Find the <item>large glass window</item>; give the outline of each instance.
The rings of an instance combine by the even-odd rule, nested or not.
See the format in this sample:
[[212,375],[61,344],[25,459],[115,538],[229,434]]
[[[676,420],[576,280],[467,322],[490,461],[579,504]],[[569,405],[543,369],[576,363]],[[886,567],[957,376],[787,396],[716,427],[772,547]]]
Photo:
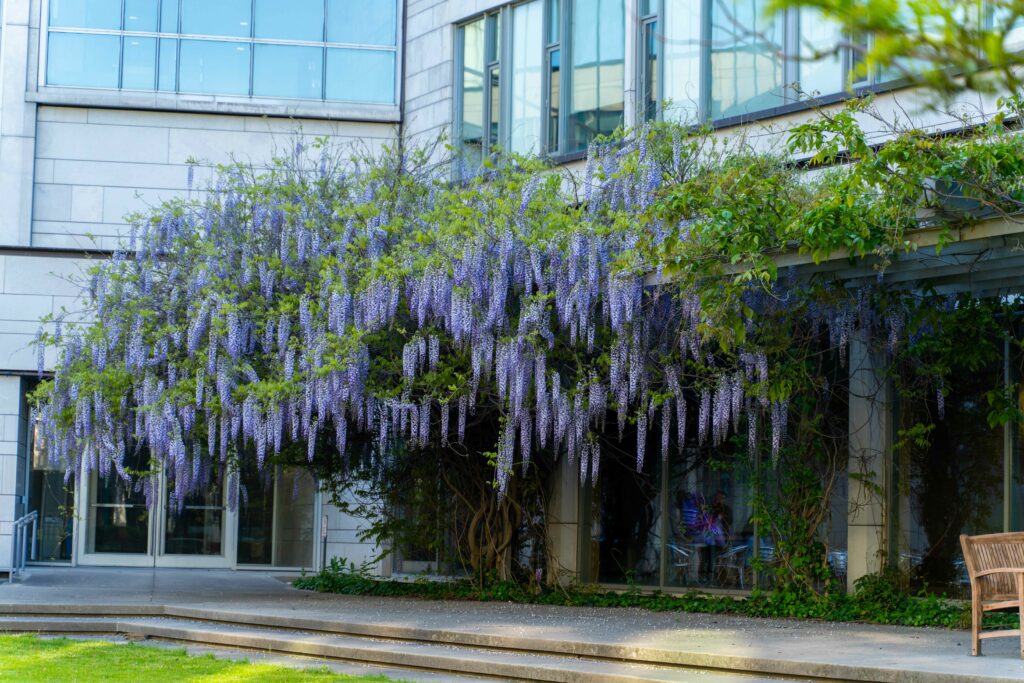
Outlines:
[[704,3],[700,0],[665,0],[664,15],[659,27],[659,33],[663,38],[661,46],[664,65],[660,97],[665,107],[665,118],[681,122],[692,121],[698,113],[701,103],[701,93],[702,35],[701,7]]
[[261,473],[249,465],[242,469],[239,483],[238,538],[237,563],[242,564],[293,567],[308,567],[312,565],[314,545],[313,507],[315,498],[316,486],[310,473],[295,469],[266,467]]
[[398,0],[217,0],[49,0],[46,71],[46,85],[336,101],[392,105],[396,102]]
[[572,49],[569,147],[570,151],[583,149],[596,137],[609,134],[622,125],[624,111],[625,17],[623,0],[574,0],[572,4]]
[[30,434],[31,442],[29,484],[28,490],[29,510],[39,512],[36,541],[37,559],[41,561],[70,561],[72,556],[74,508],[74,478],[65,478],[65,468],[59,463],[51,463],[38,424],[34,424]]
[[[90,499],[87,543],[89,553],[146,554],[149,550],[149,529],[150,511],[147,506],[142,477],[129,482],[112,473],[104,478],[95,474],[90,491]],[[123,467],[131,473],[138,474],[149,470],[149,451],[141,447],[125,453]]]
[[511,72],[510,150],[519,153],[538,153],[541,148],[541,141],[544,63],[543,14],[543,0],[534,1],[513,8]]
[[783,105],[783,57],[785,50],[783,39],[783,22],[776,17],[765,16],[766,0],[715,0],[712,6],[710,58],[711,80],[710,115],[714,119],[743,115]]
[[484,89],[485,47],[486,36],[485,25],[486,19],[480,19],[463,27],[460,32],[461,40],[460,108],[459,115],[460,129],[459,140],[468,163],[480,163],[483,146],[483,134],[485,111]]

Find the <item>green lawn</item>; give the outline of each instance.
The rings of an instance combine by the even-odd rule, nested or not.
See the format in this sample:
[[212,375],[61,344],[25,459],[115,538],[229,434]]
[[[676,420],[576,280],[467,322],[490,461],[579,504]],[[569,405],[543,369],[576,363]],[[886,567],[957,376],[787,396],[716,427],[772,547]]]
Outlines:
[[391,680],[383,676],[361,677],[336,674],[323,668],[303,670],[237,660],[218,659],[212,655],[190,656],[182,649],[171,649],[101,640],[43,639],[33,635],[0,635],[0,681],[17,681],[21,683],[118,683],[183,682],[224,683],[245,682],[276,683],[308,682],[319,683],[378,683]]

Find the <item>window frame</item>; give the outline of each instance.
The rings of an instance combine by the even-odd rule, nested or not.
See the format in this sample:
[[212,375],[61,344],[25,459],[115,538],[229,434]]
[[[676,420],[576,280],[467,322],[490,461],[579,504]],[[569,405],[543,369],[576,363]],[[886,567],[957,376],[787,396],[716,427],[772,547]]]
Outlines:
[[[159,0],[157,6],[157,31],[138,31],[125,29],[126,1],[121,0],[121,28],[115,30],[49,26],[50,0],[40,0],[40,34],[38,42],[38,68],[36,74],[36,93],[29,99],[42,103],[72,103],[83,100],[109,99],[112,106],[119,105],[122,99],[126,106],[160,109],[168,108],[155,101],[185,100],[199,104],[204,98],[224,105],[215,109],[251,108],[251,103],[260,102],[262,114],[276,106],[288,115],[321,115],[317,111],[342,109],[368,113],[351,117],[358,120],[397,120],[403,93],[404,0],[395,0],[395,44],[391,45],[327,42],[329,0],[324,0],[324,19],[320,41],[259,38],[255,37],[256,0],[249,0],[249,37],[182,33],[182,0]],[[116,36],[119,41],[117,88],[73,85],[52,85],[47,82],[49,37],[51,33]],[[239,43],[249,46],[248,80],[245,94],[180,91],[181,45],[183,40],[226,43]],[[321,85],[319,99],[254,94],[254,75],[255,52],[258,45],[313,47],[321,49]],[[394,58],[392,101],[387,103],[349,99],[327,99],[328,85],[327,67],[328,51],[334,49],[351,49],[390,53]],[[153,89],[124,88],[125,40],[132,37],[155,38]],[[160,87],[161,56],[168,40],[174,40],[174,89]],[[164,3],[177,4],[177,24],[174,31],[163,31]],[[210,111],[210,106],[173,106],[185,110]]]

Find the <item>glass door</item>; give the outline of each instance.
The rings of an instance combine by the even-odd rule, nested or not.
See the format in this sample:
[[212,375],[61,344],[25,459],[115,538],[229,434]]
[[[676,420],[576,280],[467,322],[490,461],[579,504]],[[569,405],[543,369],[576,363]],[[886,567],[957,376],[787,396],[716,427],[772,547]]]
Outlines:
[[82,561],[86,564],[99,564],[137,566],[151,565],[151,542],[152,512],[148,506],[144,486],[153,479],[137,476],[149,469],[149,453],[145,448],[127,452],[123,462],[124,470],[135,475],[131,480],[123,478],[113,471],[104,477],[94,470],[83,484],[86,490],[80,498],[88,501],[85,519],[86,532],[83,536]]
[[313,563],[314,537],[314,511],[316,487],[313,477],[304,471],[285,467],[268,468],[261,473],[254,468],[244,468],[241,474],[239,487],[237,561],[239,565],[309,568]]

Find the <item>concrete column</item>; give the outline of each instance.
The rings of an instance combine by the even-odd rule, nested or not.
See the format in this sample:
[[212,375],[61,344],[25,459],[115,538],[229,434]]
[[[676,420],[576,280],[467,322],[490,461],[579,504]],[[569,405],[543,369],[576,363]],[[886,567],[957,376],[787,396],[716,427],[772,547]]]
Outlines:
[[567,457],[563,454],[560,458],[555,474],[555,481],[551,498],[548,503],[547,523],[549,548],[552,564],[548,569],[547,583],[569,584],[578,578],[580,572],[579,561],[580,526],[579,513],[580,489],[578,468],[569,466]]
[[23,511],[21,497],[23,493],[23,481],[19,479],[18,454],[19,427],[21,404],[21,379],[17,376],[0,376],[0,567],[5,569],[9,566],[11,559],[12,526],[14,521]]
[[32,0],[5,0],[0,6],[0,121],[0,244],[23,246],[30,245],[35,146],[36,105],[26,101],[26,90],[34,87],[37,60],[31,57],[38,47],[38,27],[30,25]]
[[884,567],[887,542],[887,524],[886,493],[890,485],[893,410],[892,389],[884,374],[884,360],[878,352],[872,350],[867,340],[859,335],[850,340],[849,355],[849,481],[848,534],[848,588],[852,590],[854,582],[863,576],[879,572]]

